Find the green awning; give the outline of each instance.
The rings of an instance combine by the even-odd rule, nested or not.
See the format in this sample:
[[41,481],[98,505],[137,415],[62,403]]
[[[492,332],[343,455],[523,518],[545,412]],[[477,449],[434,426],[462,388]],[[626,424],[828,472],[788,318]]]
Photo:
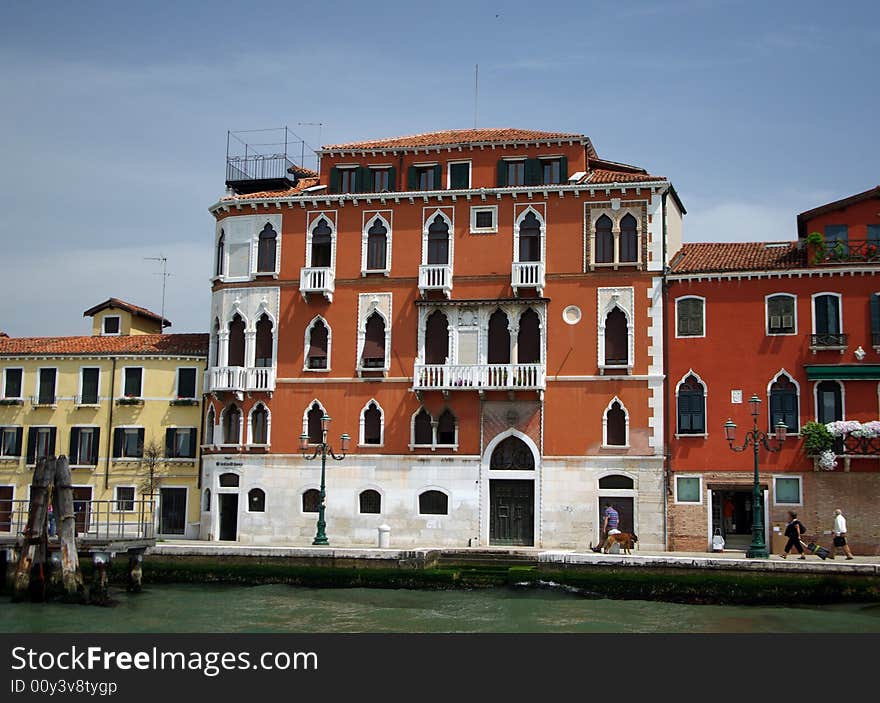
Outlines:
[[880,380],[880,364],[830,364],[828,365],[805,365],[808,380]]

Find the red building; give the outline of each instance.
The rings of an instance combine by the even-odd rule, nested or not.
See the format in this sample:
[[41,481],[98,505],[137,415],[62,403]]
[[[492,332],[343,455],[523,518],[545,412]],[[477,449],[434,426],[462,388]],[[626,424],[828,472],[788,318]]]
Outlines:
[[683,208],[668,180],[639,168],[602,159],[584,134],[482,128],[324,146],[318,173],[286,164],[269,178],[270,163],[261,157],[259,174],[245,161],[230,162],[227,194],[210,208],[216,220],[204,478],[202,537],[212,539],[309,544],[314,533],[321,462],[302,459],[297,446],[300,433],[319,440],[321,415],[331,415],[330,439],[348,432],[354,445],[346,459],[327,468],[327,530],[332,544],[375,545],[377,526],[388,524],[393,545],[487,545],[583,546],[598,539],[599,511],[612,500],[620,506],[625,527],[637,530],[646,549],[664,546],[663,453],[663,268],[680,246]]
[[880,546],[877,500],[880,495],[880,441],[848,435],[834,439],[835,466],[826,468],[814,457],[806,455],[800,429],[808,422],[877,421],[880,395],[880,187],[804,212],[797,216],[798,239],[794,242],[685,244],[672,262],[668,280],[667,352],[669,424],[668,429],[670,482],[668,488],[669,549],[706,551],[717,528],[724,534],[728,547],[746,547],[750,541],[752,513],[752,451],[734,453],[726,442],[723,425],[730,417],[738,426],[741,445],[744,431],[753,428],[747,400],[755,393],[762,401],[758,427],[767,432],[781,419],[788,427],[788,438],[779,452],[760,451],[760,481],[765,497],[768,546],[776,524],[785,522],[788,509],[797,511],[812,536],[829,544],[834,508],[841,508],[847,517],[851,543],[856,553],[877,554]]

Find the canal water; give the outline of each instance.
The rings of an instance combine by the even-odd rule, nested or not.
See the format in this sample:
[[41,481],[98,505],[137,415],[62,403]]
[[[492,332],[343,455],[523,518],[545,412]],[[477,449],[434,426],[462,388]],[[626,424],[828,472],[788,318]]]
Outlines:
[[649,601],[595,599],[558,589],[499,589],[442,591],[375,589],[317,589],[280,585],[246,587],[215,585],[156,585],[137,595],[113,590],[114,608],[50,604],[11,603],[7,597],[0,600],[0,632],[237,632],[350,633],[367,632],[466,633],[470,632],[547,633],[850,633],[865,632],[880,633],[880,604],[785,607],[690,605]]

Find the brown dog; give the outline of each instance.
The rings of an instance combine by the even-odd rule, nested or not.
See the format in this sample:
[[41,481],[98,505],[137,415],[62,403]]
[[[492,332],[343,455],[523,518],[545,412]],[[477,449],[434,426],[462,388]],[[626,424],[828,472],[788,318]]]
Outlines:
[[594,552],[599,553],[604,549],[606,554],[614,543],[619,544],[624,554],[631,554],[630,550],[634,548],[635,543],[639,541],[636,533],[630,533],[622,532],[620,533],[608,535],[604,543],[595,547],[592,546],[592,542],[590,542],[590,549]]

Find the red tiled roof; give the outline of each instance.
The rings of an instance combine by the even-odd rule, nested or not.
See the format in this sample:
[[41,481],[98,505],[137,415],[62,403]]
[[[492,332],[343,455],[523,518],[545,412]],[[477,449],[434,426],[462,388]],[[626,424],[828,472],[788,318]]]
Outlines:
[[225,195],[221,198],[221,202],[226,201],[243,201],[267,198],[280,198],[292,196],[300,194],[307,188],[321,184],[318,177],[300,179],[295,186],[278,190],[261,191],[257,192],[241,194],[234,194]]
[[440,131],[385,139],[344,143],[324,146],[323,151],[408,148],[452,145],[485,142],[534,142],[550,140],[586,140],[586,136],[579,134],[505,128],[489,128],[485,129],[468,129]]
[[782,242],[686,243],[672,261],[670,274],[712,273],[750,271],[781,270],[806,267],[806,251],[797,247],[797,242]]
[[293,174],[300,178],[309,177],[317,177],[319,174],[315,171],[306,167],[297,165],[294,165],[287,169],[289,173]]
[[104,309],[111,308],[118,308],[129,312],[132,314],[151,319],[157,322],[161,321],[163,327],[171,326],[171,322],[165,318],[162,318],[160,315],[142,307],[134,305],[116,298],[109,298],[109,299],[87,310],[83,313],[83,317],[92,316]]
[[581,181],[581,183],[592,184],[605,184],[652,181],[664,181],[666,177],[650,175],[643,170],[637,172],[625,171],[617,171],[605,169],[596,169],[590,171]]
[[209,335],[201,333],[189,334],[162,334],[119,336],[93,336],[0,338],[0,356],[45,355],[156,355],[181,356],[207,356],[209,339]]

